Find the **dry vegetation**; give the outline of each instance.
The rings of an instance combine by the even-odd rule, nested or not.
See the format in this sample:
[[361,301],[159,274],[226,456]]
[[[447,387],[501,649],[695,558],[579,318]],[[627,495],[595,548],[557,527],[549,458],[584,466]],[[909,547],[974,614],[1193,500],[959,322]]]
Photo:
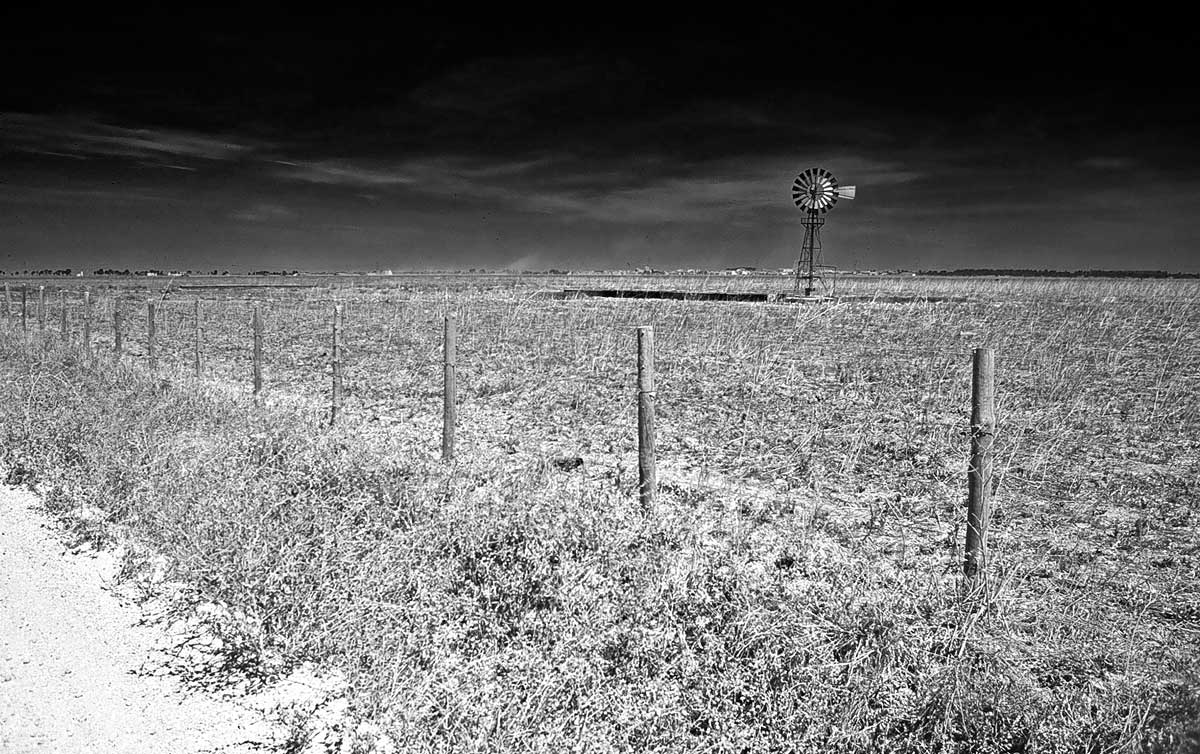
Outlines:
[[[357,714],[375,718],[403,751],[660,751],[1099,752],[1200,749],[1200,468],[1200,284],[1175,281],[905,279],[842,282],[848,300],[818,305],[545,299],[527,284],[485,289],[435,279],[419,285],[205,293],[205,380],[191,379],[192,292],[169,294],[161,304],[159,375],[143,369],[145,290],[122,289],[97,296],[93,328],[101,358],[85,365],[76,349],[56,347],[58,311],[49,311],[46,342],[26,346],[11,326],[3,346],[4,461],[12,480],[39,485],[58,509],[99,508],[106,521],[81,524],[91,536],[128,536],[169,560],[200,598],[226,601],[241,618],[220,627],[243,660],[324,659],[352,676]],[[981,344],[997,353],[997,485],[989,578],[972,592],[959,582],[971,349]],[[633,382],[634,326],[650,324],[658,331],[660,497],[651,516],[637,509]],[[440,321],[448,310],[460,317],[460,458],[450,466],[440,460]],[[346,304],[348,419],[332,431],[324,427],[330,312],[334,298]],[[267,316],[267,399],[258,407],[249,400],[249,306]],[[110,359],[112,299],[119,292],[128,327],[123,367]]]

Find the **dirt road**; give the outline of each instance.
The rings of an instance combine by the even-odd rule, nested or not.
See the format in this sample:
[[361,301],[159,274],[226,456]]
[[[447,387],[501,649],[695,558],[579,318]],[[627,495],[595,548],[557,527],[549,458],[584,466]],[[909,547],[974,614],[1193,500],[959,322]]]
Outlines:
[[260,713],[210,694],[186,692],[174,677],[158,675],[154,648],[161,631],[153,626],[138,625],[142,610],[110,589],[117,565],[111,556],[68,553],[62,538],[46,516],[35,509],[38,499],[26,492],[0,486],[0,752],[114,752],[180,754],[195,752],[260,752],[271,749],[274,731]]

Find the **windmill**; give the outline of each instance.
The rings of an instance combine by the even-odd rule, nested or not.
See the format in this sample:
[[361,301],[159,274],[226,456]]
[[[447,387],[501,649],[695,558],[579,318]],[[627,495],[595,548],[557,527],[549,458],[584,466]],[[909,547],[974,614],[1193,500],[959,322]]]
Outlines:
[[820,229],[825,220],[824,216],[837,202],[839,198],[855,199],[855,186],[840,186],[833,174],[822,168],[809,168],[798,175],[793,182],[792,197],[795,205],[805,211],[803,222],[805,232],[800,256],[797,261],[795,271],[795,292],[799,295],[801,274],[806,274],[805,296],[812,296],[814,290],[815,268],[819,266],[821,248]]

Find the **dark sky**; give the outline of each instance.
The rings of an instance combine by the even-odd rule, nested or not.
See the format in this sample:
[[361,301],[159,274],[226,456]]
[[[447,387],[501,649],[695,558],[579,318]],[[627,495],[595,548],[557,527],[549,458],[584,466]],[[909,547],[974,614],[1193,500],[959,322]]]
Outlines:
[[803,231],[789,192],[794,175],[809,166],[825,166],[859,193],[832,211],[824,234],[826,263],[845,268],[1041,267],[1200,270],[1200,111],[1191,23],[1152,9],[1075,4],[984,11],[847,2],[777,11],[721,3],[719,11],[653,10],[652,4],[564,4],[555,12],[476,11],[454,4],[312,14],[287,9],[106,11],[89,19],[61,9],[0,11],[0,267],[306,269],[789,266]]

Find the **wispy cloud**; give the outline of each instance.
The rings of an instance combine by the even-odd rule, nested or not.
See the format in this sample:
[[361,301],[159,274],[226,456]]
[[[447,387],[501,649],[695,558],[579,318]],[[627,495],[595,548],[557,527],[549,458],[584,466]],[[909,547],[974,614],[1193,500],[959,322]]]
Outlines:
[[[773,157],[750,160],[717,159],[681,165],[651,158],[595,161],[562,152],[504,160],[451,156],[422,157],[396,161],[303,161],[275,160],[277,176],[291,180],[362,188],[396,186],[408,196],[425,196],[488,204],[509,210],[551,215],[567,221],[583,219],[611,223],[659,224],[677,222],[724,221],[758,211],[785,208],[790,200],[790,183],[796,172],[806,166],[789,158]],[[897,163],[882,162],[854,156],[827,161],[846,181],[876,186],[910,182],[923,177],[924,173]]]
[[[676,167],[657,163],[597,166],[564,158],[523,163],[527,169],[508,173],[489,167],[472,167],[443,162],[413,172],[425,175],[413,187],[439,193],[469,191],[472,197],[494,201],[522,210],[616,223],[656,223],[721,221],[761,210],[788,206],[791,181],[798,169],[790,158],[770,157],[749,160],[711,160]],[[849,182],[856,181],[873,185],[904,183],[923,177],[921,172],[896,164],[879,162],[856,157],[844,157],[830,162]],[[597,182],[597,174],[606,174],[606,181]]]
[[380,187],[415,183],[416,179],[404,171],[402,167],[394,167],[382,164],[369,166],[349,161],[328,160],[310,161],[273,160],[276,175],[286,179],[311,183],[361,187]]
[[405,186],[415,190],[433,194],[455,194],[468,191],[473,187],[482,187],[485,193],[488,182],[505,181],[553,163],[553,158],[541,157],[514,160],[474,161],[459,157],[438,157],[395,160],[307,160],[275,159],[270,161],[274,168],[274,175],[282,179],[312,183],[363,188],[382,188],[390,186]]
[[34,186],[2,185],[0,189],[0,203],[51,206],[74,206],[93,207],[99,205],[127,206],[126,205],[180,201],[178,196],[168,193],[139,188],[92,188],[70,189]]
[[[790,183],[798,170],[791,159],[767,157],[753,160],[718,160],[691,165],[680,174],[663,176],[640,186],[603,192],[575,192],[568,195],[552,194],[545,208],[552,211],[569,205],[581,216],[614,223],[627,222],[659,223],[676,222],[729,222],[762,212],[790,211]],[[897,164],[884,163],[853,157],[824,161],[842,177],[843,183],[875,186],[909,182],[922,177],[922,173]],[[547,197],[536,196],[534,202]]]
[[[151,128],[128,128],[85,118],[73,118],[15,113],[0,114],[0,148],[15,151],[78,158],[97,157],[127,157],[150,161],[185,158],[205,160],[231,160],[240,158],[264,146],[241,138],[217,136],[179,130]],[[170,163],[162,166],[189,169],[185,166]]]

